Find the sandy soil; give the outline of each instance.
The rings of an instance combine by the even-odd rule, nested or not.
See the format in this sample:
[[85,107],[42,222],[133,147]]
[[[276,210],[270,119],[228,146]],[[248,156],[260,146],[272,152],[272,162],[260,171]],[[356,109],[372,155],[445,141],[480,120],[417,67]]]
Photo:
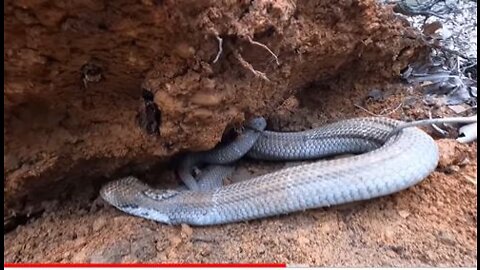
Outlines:
[[[397,194],[374,200],[328,208],[317,209],[289,215],[248,222],[203,228],[184,226],[168,226],[126,215],[104,204],[98,197],[98,184],[87,185],[66,193],[65,198],[52,202],[45,203],[46,210],[38,216],[4,235],[5,247],[4,258],[6,262],[248,262],[284,262],[290,264],[332,266],[474,266],[477,262],[477,196],[476,185],[477,155],[476,144],[462,145],[451,139],[437,139],[441,152],[441,161],[436,171],[420,184]],[[269,129],[298,130],[317,126],[329,121],[368,114],[355,103],[376,114],[383,113],[398,119],[424,118],[428,111],[417,98],[412,89],[407,89],[394,85],[388,86],[353,84],[343,84],[343,89],[322,89],[324,94],[319,99],[316,90],[326,87],[321,85],[313,86],[298,98],[292,97],[270,117]],[[271,164],[242,161],[231,181],[236,181],[293,164]],[[140,177],[151,182],[159,179],[175,181],[175,174],[165,166]],[[372,89],[383,89],[389,96],[380,101],[365,100]],[[434,115],[444,115],[450,113],[444,108],[430,108]],[[351,88],[356,91],[346,91]]]

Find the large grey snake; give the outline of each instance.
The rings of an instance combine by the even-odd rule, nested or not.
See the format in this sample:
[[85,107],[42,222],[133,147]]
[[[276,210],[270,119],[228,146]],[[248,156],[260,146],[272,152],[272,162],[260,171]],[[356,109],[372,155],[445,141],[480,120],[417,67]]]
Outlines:
[[[244,181],[223,186],[216,180],[205,181],[218,183],[207,187],[185,182],[189,189],[155,189],[141,182],[136,177],[127,177],[108,183],[102,187],[100,194],[103,199],[120,210],[133,215],[169,224],[211,225],[242,221],[283,214],[309,209],[369,199],[394,193],[412,186],[427,177],[437,166],[439,155],[436,144],[430,136],[417,127],[409,127],[391,132],[406,123],[388,118],[369,117],[344,120],[315,129],[299,132],[282,132],[262,131],[262,128],[246,128],[246,135],[219,150],[198,154],[193,162],[184,162],[188,168],[208,156],[206,162],[219,164],[232,162],[240,158],[246,152],[250,158],[264,160],[305,160],[346,153],[359,154],[349,157],[330,160],[322,160],[307,164],[283,169]],[[227,175],[229,170],[221,169],[208,171],[202,177],[217,179]],[[250,149],[244,146],[243,141],[252,144]]]

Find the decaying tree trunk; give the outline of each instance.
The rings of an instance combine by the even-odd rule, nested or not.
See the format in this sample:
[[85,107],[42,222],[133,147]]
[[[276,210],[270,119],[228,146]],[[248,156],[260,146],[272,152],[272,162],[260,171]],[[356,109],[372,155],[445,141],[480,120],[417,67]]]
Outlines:
[[239,125],[247,118],[257,114],[267,116],[287,98],[312,82],[334,83],[332,79],[343,73],[369,76],[373,74],[389,78],[395,76],[424,49],[415,39],[408,38],[410,30],[388,10],[382,8],[373,0],[327,0],[305,1],[285,0],[225,1],[178,1],[168,0],[116,1],[81,0],[63,1],[6,0],[4,4],[5,37],[4,132],[4,178],[5,208],[17,208],[38,197],[56,194],[52,188],[63,187],[62,183],[78,182],[110,176],[126,165],[133,170],[141,170],[141,165],[168,158],[182,151],[210,149],[217,144],[226,130]]

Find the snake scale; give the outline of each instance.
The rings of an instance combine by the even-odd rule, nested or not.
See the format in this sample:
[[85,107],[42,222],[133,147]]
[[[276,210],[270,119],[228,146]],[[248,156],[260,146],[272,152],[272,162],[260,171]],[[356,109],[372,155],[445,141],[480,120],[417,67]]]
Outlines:
[[[394,193],[412,186],[426,178],[437,166],[439,155],[436,143],[430,136],[417,127],[409,127],[393,132],[395,128],[405,123],[394,119],[375,117],[349,119],[329,124],[318,128],[300,132],[282,132],[264,131],[261,120],[259,127],[246,127],[245,134],[231,144],[210,152],[197,154],[192,160],[184,162],[184,179],[187,189],[155,189],[143,183],[134,177],[127,177],[105,184],[100,192],[102,198],[115,207],[129,214],[169,224],[212,225],[243,221],[291,213],[308,209],[331,206],[350,202],[370,199]],[[218,181],[218,177],[223,177],[229,173],[228,169],[210,170],[200,176],[198,180],[189,176],[188,167],[202,161],[213,164],[227,164],[239,159],[244,155],[254,159],[275,161],[315,159],[345,153],[357,154],[344,158],[315,161],[311,163],[283,169],[244,181],[223,186]],[[217,184],[201,186],[200,182]]]

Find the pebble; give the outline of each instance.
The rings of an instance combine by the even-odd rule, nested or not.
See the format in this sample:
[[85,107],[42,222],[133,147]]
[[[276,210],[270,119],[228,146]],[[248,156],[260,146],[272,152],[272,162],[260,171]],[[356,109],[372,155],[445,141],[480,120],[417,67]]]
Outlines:
[[264,244],[260,244],[257,248],[256,252],[259,254],[265,254],[266,250],[266,248]]
[[445,168],[445,173],[450,174],[452,174],[456,172],[460,171],[460,167],[457,165],[451,165]]
[[405,247],[396,245],[394,246],[390,246],[390,249],[396,253],[396,254],[400,255],[404,254],[406,250]]
[[99,231],[100,230],[105,226],[107,222],[105,218],[104,217],[100,217],[98,218],[93,222],[92,226],[92,230],[95,232]]
[[437,239],[441,242],[447,245],[451,245],[452,246],[456,245],[456,241],[455,237],[451,234],[445,231],[440,231],[437,236]]
[[203,257],[207,257],[211,254],[212,250],[211,249],[207,247],[208,248],[205,248],[200,251],[200,255]]
[[190,238],[192,236],[193,232],[192,228],[189,225],[185,224],[181,224],[181,232],[182,238]]
[[400,216],[400,217],[405,218],[406,218],[411,215],[410,214],[408,211],[403,210],[399,210],[398,213]]
[[389,227],[386,227],[383,233],[383,236],[385,241],[391,243],[389,242],[394,242],[395,233],[393,229]]
[[456,165],[465,158],[465,154],[461,150],[456,147],[457,146],[456,142],[450,140],[444,139],[436,141],[439,148],[440,156],[439,165],[438,163],[439,168],[444,168],[444,169],[452,165]]

